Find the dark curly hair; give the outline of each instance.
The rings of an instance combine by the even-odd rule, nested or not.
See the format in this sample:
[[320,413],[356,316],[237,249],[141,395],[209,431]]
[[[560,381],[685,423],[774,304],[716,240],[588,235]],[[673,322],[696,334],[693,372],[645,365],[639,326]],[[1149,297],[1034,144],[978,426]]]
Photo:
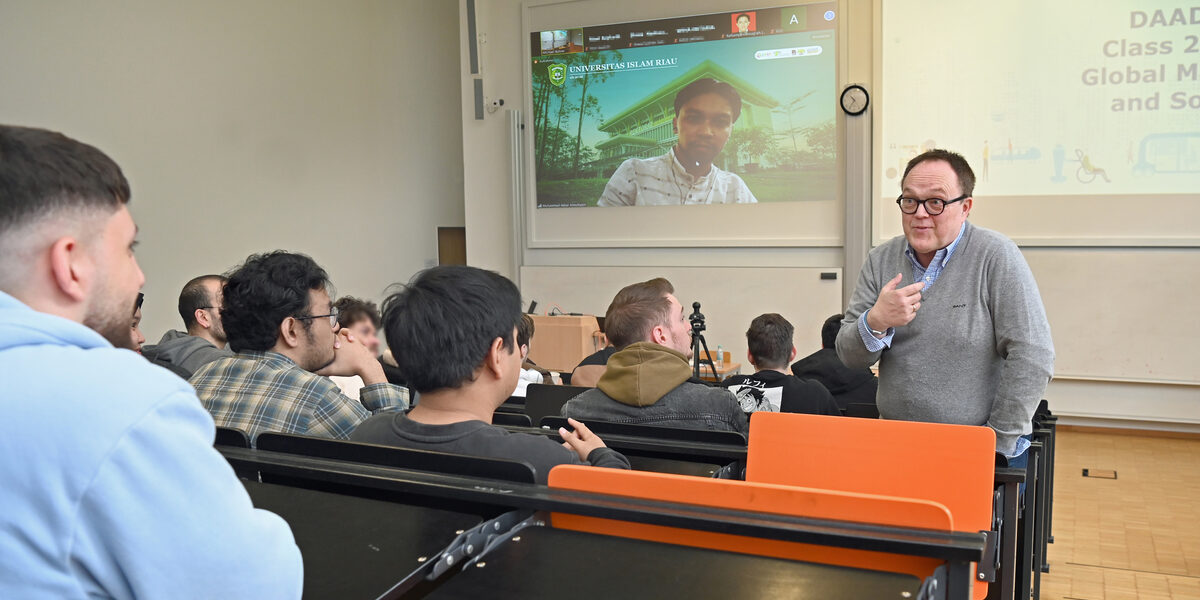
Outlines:
[[475,371],[483,362],[493,341],[499,337],[510,353],[516,350],[514,331],[521,319],[521,294],[512,282],[495,272],[467,266],[438,266],[418,272],[409,283],[383,301],[383,326],[388,345],[410,388],[422,393],[443,389],[453,389],[473,380]]
[[[251,255],[243,264],[227,275],[227,280],[223,288],[222,322],[230,348],[235,352],[269,350],[277,343],[281,321],[290,316],[306,316],[310,307],[309,291],[331,290],[332,286],[326,271],[306,255],[281,251]],[[311,320],[305,320],[305,328],[312,326]]]
[[338,299],[332,306],[338,311],[338,321],[340,326],[345,328],[365,319],[369,320],[376,329],[380,328],[381,320],[379,311],[375,303],[350,296],[345,296]]

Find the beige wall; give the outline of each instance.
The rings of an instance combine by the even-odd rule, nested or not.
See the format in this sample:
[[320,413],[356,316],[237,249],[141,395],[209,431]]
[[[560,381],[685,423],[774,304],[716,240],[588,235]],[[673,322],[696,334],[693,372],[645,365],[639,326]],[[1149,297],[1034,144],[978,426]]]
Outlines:
[[[1182,375],[1178,370],[1187,360],[1160,361],[1159,367],[1172,366],[1160,375],[1147,360],[1148,350],[1176,349],[1181,357],[1196,354],[1184,337],[1200,323],[1189,308],[1200,291],[1196,273],[1179,271],[1196,261],[1197,248],[1107,248],[1099,250],[1078,248],[1024,248],[1044,293],[1062,364],[1071,371],[1051,383],[1046,395],[1060,414],[1123,425],[1140,422],[1200,431],[1200,384],[1163,384],[1146,379],[1200,380],[1200,367]],[[843,186],[846,203],[845,248],[619,248],[563,249],[529,248],[512,230],[511,185],[508,130],[502,111],[476,122],[470,94],[472,79],[466,64],[467,31],[465,9],[462,18],[463,159],[467,180],[464,191],[469,262],[519,277],[513,266],[514,247],[520,264],[528,268],[571,267],[582,273],[600,273],[609,267],[657,267],[664,271],[703,264],[724,267],[814,267],[843,269],[847,279],[856,280],[870,230],[871,164],[869,121],[844,123],[842,132],[852,147],[846,152],[846,181],[869,183]],[[528,51],[523,17],[526,6],[563,15],[563,25],[579,24],[599,12],[612,17],[596,22],[633,20],[729,10],[745,7],[725,0],[699,0],[684,5],[666,0],[494,0],[476,3],[485,94],[506,99],[506,107],[524,103],[524,64]],[[842,0],[840,13],[846,28],[840,44],[839,72],[843,83],[856,82],[873,85],[878,57],[872,41],[881,35],[876,16],[879,4],[870,0]],[[721,280],[700,289],[681,290],[684,300],[717,298],[747,305],[762,301]],[[1114,272],[1110,253],[1114,251],[1126,258],[1152,268],[1138,273]],[[827,314],[811,314],[808,323],[796,322],[797,329],[817,328]],[[1157,273],[1175,280],[1176,285],[1156,280],[1153,289],[1140,285]],[[1098,361],[1088,340],[1101,340],[1108,354]],[[1065,271],[1094,285],[1063,285]],[[1147,367],[1145,377],[1130,377],[1140,363]],[[705,310],[711,324],[728,316]],[[725,347],[740,355],[744,348],[729,344]],[[1081,315],[1093,316],[1092,322],[1081,322]],[[1114,296],[1137,302],[1113,302]],[[1180,327],[1159,326],[1171,321]]]
[[308,253],[330,272],[338,292],[380,299],[383,289],[436,259],[436,226],[462,226],[461,120],[458,114],[458,10],[455,3],[436,0],[356,0],[333,2],[290,0],[159,2],[148,0],[43,3],[30,0],[0,3],[0,122],[51,128],[99,147],[119,162],[133,186],[132,210],[141,230],[138,256],[147,278],[143,329],[152,343],[167,329],[181,326],[174,307],[181,285],[194,274],[224,271],[254,252],[282,248]]

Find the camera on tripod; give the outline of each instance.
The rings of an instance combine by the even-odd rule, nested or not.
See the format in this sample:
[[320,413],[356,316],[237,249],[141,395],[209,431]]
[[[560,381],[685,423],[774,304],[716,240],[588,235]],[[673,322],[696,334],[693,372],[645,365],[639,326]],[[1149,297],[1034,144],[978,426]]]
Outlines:
[[694,336],[706,329],[705,316],[700,311],[701,304],[698,302],[693,302],[693,313],[689,316],[689,320],[691,327]]

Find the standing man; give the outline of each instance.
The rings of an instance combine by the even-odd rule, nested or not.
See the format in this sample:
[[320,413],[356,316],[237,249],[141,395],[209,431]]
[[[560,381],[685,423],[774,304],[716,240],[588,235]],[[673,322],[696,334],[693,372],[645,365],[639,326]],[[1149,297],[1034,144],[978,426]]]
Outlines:
[[131,190],[119,167],[98,149],[45,130],[0,125],[0,343],[0,501],[0,598],[78,598],[301,597],[302,560],[287,524],[276,515],[255,508],[226,460],[213,449],[214,424],[186,382],[125,349],[131,346],[131,312],[144,278],[133,253],[137,228],[127,208]]
[[731,134],[733,125],[741,114],[742,103],[739,93],[729,84],[702,77],[688,84],[677,93],[674,103],[675,117],[672,122],[673,130],[679,137],[671,151],[661,156],[647,159],[632,158],[623,162],[613,174],[598,202],[599,206],[711,204],[736,203],[757,203],[756,199],[739,175],[717,168],[713,162],[723,149]]
[[144,347],[141,352],[154,363],[173,365],[178,372],[185,373],[188,378],[202,366],[217,359],[232,356],[232,352],[226,348],[227,340],[221,321],[222,293],[225,278],[220,275],[204,275],[191,279],[183,288],[178,299],[178,311],[184,323],[186,332],[172,330],[165,333],[158,344]]
[[997,451],[1007,456],[1014,467],[1025,463],[1032,417],[1052,374],[1054,354],[1050,329],[1034,278],[1017,245],[1001,234],[969,224],[975,176],[965,159],[956,153],[936,148],[917,156],[907,164],[898,201],[905,233],[872,250],[861,270],[859,281],[837,338],[837,354],[848,367],[865,367],[879,361],[878,407],[882,418],[990,426],[997,434]]

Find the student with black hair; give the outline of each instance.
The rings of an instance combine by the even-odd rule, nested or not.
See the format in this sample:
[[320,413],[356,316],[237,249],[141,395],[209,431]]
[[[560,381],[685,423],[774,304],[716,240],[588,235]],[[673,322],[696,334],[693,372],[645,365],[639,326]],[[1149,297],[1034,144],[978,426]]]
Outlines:
[[821,330],[822,348],[810,355],[794,363],[791,367],[792,374],[799,378],[812,379],[822,384],[832,395],[839,408],[845,411],[850,404],[875,404],[878,380],[870,368],[851,368],[846,366],[836,354],[836,340],[844,315],[838,313],[825,320]]
[[[225,285],[222,318],[229,344],[236,355],[203,365],[190,379],[200,399],[218,425],[244,430],[253,442],[260,432],[270,431],[346,439],[356,426],[372,414],[407,407],[409,399],[408,389],[388,383],[381,365],[368,347],[350,331],[341,331],[329,295],[331,284],[325,271],[308,256],[282,251],[251,256],[229,276]],[[364,384],[357,400],[343,394],[328,375],[360,376]]]
[[774,312],[755,317],[746,333],[748,345],[747,359],[758,371],[752,375],[736,375],[728,378],[721,384],[735,393],[743,410],[748,413],[760,411],[801,413],[839,416],[841,412],[828,391],[820,384],[814,381],[797,378],[786,371],[789,362],[795,357],[796,351],[793,341],[794,327],[784,318]]
[[516,333],[521,317],[520,294],[514,283],[494,272],[466,266],[437,266],[418,273],[408,284],[383,302],[383,326],[387,341],[410,386],[421,396],[418,404],[408,413],[379,414],[363,422],[350,437],[356,441],[528,462],[534,469],[538,483],[546,483],[550,469],[559,464],[580,464],[629,469],[626,458],[608,447],[581,422],[569,420],[574,432],[561,428],[562,445],[540,435],[513,433],[490,424],[494,410],[508,398],[519,377],[522,359]]
[[706,77],[693,81],[679,90],[674,101],[673,131],[677,136],[677,143],[666,154],[648,159],[632,158],[625,160],[611,176],[598,202],[599,206],[757,203],[757,199],[738,175],[718,168],[713,162],[724,148],[741,113],[742,99],[732,85]]
[[139,291],[134,307],[132,316],[131,337],[131,349],[141,354],[143,351],[143,345],[146,339],[140,328],[140,324],[142,320],[142,307],[144,300],[144,294]]

